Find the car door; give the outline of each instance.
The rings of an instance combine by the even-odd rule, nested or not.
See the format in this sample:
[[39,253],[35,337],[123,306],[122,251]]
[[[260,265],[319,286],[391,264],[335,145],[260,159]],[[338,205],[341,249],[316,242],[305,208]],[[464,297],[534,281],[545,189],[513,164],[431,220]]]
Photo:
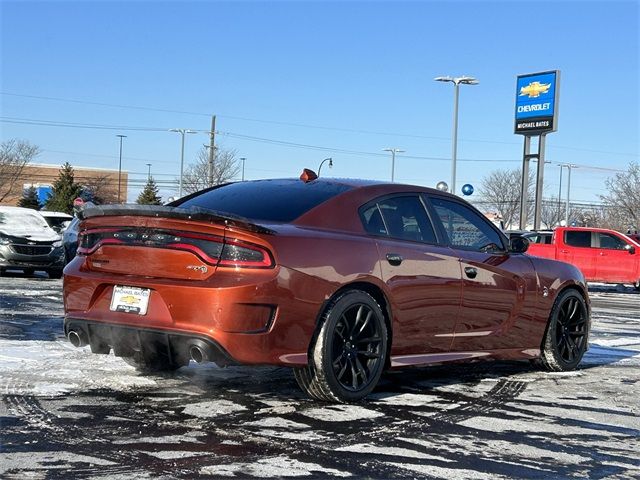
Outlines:
[[590,230],[565,230],[563,236],[562,242],[557,245],[557,259],[571,264],[579,268],[587,280],[597,280],[596,265],[596,252],[593,247],[595,244],[594,233]]
[[416,193],[382,197],[362,207],[360,212],[365,230],[375,237],[379,253],[382,278],[388,288],[393,320],[393,345],[392,354],[396,356],[426,353],[449,352],[451,345],[460,303],[461,287],[461,274],[459,262],[448,247],[438,244],[438,239],[420,196]]
[[632,245],[620,237],[612,233],[602,232],[594,232],[595,248],[596,251],[594,257],[596,276],[599,281],[611,282],[632,283],[638,280],[635,266],[637,261],[635,256],[638,252],[630,253]]
[[504,236],[481,214],[467,204],[449,197],[429,195],[428,200],[437,224],[460,262],[462,274],[462,303],[456,327],[452,351],[496,350],[522,347],[526,344],[529,330],[535,321],[535,312],[537,281],[532,262],[527,255],[509,253]]

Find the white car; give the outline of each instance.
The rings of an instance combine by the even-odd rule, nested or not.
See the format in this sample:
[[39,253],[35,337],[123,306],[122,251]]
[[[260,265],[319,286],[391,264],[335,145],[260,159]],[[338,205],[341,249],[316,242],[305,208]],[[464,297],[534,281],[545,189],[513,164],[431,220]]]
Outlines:
[[64,253],[61,236],[52,229],[41,214],[36,210],[18,207],[0,206],[0,276],[7,270],[21,270],[28,275],[32,274],[35,270],[46,271],[50,278],[61,278],[64,265]]

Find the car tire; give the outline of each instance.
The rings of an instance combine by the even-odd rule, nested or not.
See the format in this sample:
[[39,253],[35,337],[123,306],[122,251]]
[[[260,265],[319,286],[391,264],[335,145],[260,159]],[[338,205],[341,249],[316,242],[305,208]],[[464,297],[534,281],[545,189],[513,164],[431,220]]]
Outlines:
[[575,369],[580,362],[587,349],[589,333],[589,315],[587,305],[583,296],[577,290],[566,290],[558,296],[551,311],[541,349],[540,365],[548,371],[566,371]]
[[134,367],[139,371],[144,373],[148,373],[171,372],[181,368],[181,365],[172,362],[167,358],[161,358],[157,357],[153,358],[147,358],[140,353],[142,352],[136,352],[132,357],[121,357],[126,363]]
[[640,292],[640,279],[634,283],[634,286],[633,284],[635,290]]
[[365,292],[357,290],[349,290],[330,301],[321,318],[320,329],[310,352],[309,366],[295,370],[294,375],[302,390],[312,397],[320,400],[344,403],[357,402],[363,399],[374,389],[385,367],[387,347],[387,328],[383,311],[375,299]]
[[58,279],[62,278],[63,274],[63,270],[61,269],[52,269],[47,271],[48,275],[50,279]]

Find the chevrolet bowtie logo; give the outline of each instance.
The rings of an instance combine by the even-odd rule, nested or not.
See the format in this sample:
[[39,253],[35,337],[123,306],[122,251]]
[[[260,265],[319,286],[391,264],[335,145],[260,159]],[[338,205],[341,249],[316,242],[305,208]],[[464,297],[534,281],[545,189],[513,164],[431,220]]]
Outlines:
[[546,84],[538,82],[539,81],[535,81],[524,87],[521,87],[519,96],[523,96],[527,95],[530,98],[535,98],[542,94],[546,93],[550,89],[551,83]]
[[126,296],[121,297],[120,301],[129,305],[133,305],[136,304],[140,302],[140,299],[134,296],[130,295],[126,295]]

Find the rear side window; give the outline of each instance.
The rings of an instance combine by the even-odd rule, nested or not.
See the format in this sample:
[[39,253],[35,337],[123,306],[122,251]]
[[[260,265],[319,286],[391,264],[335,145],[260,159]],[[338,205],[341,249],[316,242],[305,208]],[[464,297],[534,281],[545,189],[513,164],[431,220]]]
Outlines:
[[422,203],[418,196],[397,196],[383,199],[365,208],[361,213],[361,217],[365,230],[369,233],[375,235],[382,235],[397,239],[431,243],[437,243],[435,234]]
[[591,231],[565,231],[564,237],[565,244],[576,247],[585,247],[587,248],[591,247]]
[[216,211],[228,213],[254,220],[272,222],[291,222],[313,208],[335,196],[353,188],[347,185],[325,181],[317,181],[306,183],[299,180],[263,180],[261,181],[239,182],[225,185],[209,190],[196,193],[172,203],[169,206],[192,207],[198,207]]
[[489,221],[465,205],[440,198],[431,198],[431,202],[442,224],[452,246],[465,249],[481,251],[488,249],[505,249],[500,236],[497,231],[493,229]]

